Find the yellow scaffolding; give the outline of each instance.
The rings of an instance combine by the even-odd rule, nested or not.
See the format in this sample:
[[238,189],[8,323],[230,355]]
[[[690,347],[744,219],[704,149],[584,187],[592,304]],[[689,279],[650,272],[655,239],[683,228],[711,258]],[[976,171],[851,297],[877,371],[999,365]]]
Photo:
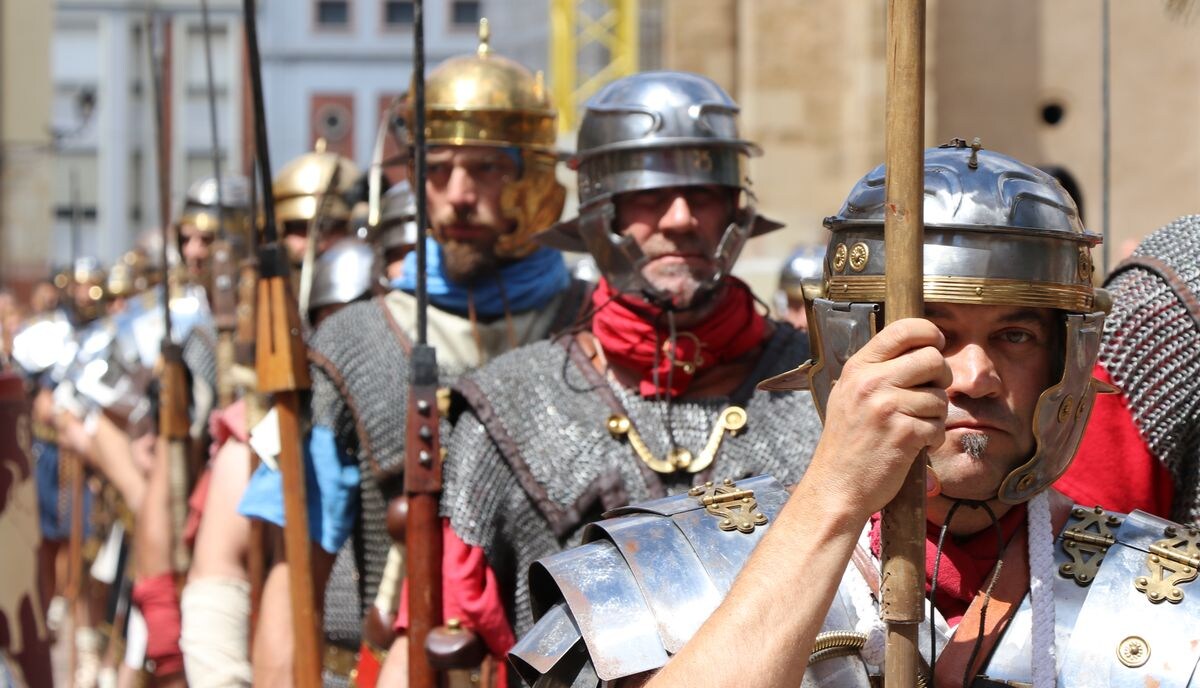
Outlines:
[[[637,0],[550,0],[551,19],[550,62],[552,73],[552,97],[557,110],[560,134],[572,132],[577,128],[580,106],[609,81],[638,72],[638,19]],[[578,59],[582,50],[592,44],[602,47],[608,60],[594,69],[582,70]]]

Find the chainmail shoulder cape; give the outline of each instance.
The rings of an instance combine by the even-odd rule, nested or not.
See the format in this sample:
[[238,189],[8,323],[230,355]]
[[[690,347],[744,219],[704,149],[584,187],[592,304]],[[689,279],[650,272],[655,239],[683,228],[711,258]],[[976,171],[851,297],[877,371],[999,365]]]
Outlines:
[[[482,547],[505,595],[506,612],[519,636],[533,624],[525,573],[533,561],[578,543],[582,527],[613,508],[687,490],[696,482],[771,473],[789,485],[801,478],[822,429],[809,393],[769,393],[753,389],[760,380],[793,368],[809,355],[807,337],[778,322],[755,369],[730,398],[674,401],[669,410],[665,402],[645,399],[604,379],[570,335],[525,346],[462,378],[455,384],[456,404],[466,402],[447,445],[442,511],[465,543]],[[614,438],[605,423],[618,409],[630,418],[655,456],[663,456],[668,448],[667,415],[678,446],[700,453],[721,411],[732,402],[746,408],[748,426],[737,436],[726,435],[711,467],[701,473],[664,475],[651,471],[623,438]]]
[[1131,257],[1115,268],[1105,284],[1113,296],[1113,308],[1107,319],[1099,360],[1127,399],[1136,426],[1152,452],[1174,476],[1176,487],[1172,518],[1185,523],[1200,522],[1200,299],[1200,214],[1182,217],[1153,232],[1138,246]]
[[208,418],[216,404],[217,374],[216,352],[217,334],[214,326],[210,322],[192,327],[181,347],[183,361],[191,379],[192,411],[190,434],[193,439],[207,444]]
[[[345,647],[357,649],[362,617],[376,596],[392,540],[385,529],[387,502],[401,492],[409,376],[410,333],[416,310],[415,298],[403,292],[395,291],[368,301],[349,304],[323,322],[308,344],[312,376],[312,422],[333,429],[339,447],[359,462],[361,513],[350,541],[339,553],[327,587],[325,613],[327,638]],[[428,341],[437,348],[440,382],[447,384],[469,367],[508,348],[508,323],[504,320],[472,325],[467,319],[432,307],[428,311]],[[511,328],[520,342],[536,340],[573,322],[586,300],[586,283],[575,281],[543,310],[513,315]]]

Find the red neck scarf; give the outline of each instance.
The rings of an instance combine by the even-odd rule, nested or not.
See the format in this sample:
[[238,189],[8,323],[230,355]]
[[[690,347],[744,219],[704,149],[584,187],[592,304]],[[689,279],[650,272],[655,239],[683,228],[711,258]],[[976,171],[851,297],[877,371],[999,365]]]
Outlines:
[[[974,599],[985,587],[998,558],[995,528],[991,526],[964,539],[959,539],[948,533],[943,545],[941,563],[938,574],[937,609],[951,626],[959,622]],[[1026,525],[1026,508],[1022,505],[1012,509],[998,520],[1006,546],[1018,529]],[[938,524],[927,523],[926,550],[926,594],[930,591],[940,528]],[[881,523],[878,513],[871,520],[870,544],[873,553],[880,557],[881,545]]]
[[735,278],[729,278],[727,287],[710,315],[702,322],[686,330],[677,330],[674,348],[674,368],[669,354],[670,340],[663,309],[647,304],[631,305],[602,278],[593,293],[593,306],[597,310],[592,320],[592,330],[608,360],[640,373],[639,393],[646,397],[661,395],[676,397],[685,394],[695,375],[701,370],[734,360],[756,347],[762,342],[766,329],[766,318],[755,309],[755,302],[748,286]]

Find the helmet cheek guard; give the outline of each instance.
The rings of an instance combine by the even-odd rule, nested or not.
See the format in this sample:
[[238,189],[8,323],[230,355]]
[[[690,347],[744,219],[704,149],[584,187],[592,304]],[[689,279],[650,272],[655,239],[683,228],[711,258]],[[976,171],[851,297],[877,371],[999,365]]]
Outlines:
[[1088,314],[1066,314],[1065,355],[1062,378],[1042,393],[1035,409],[1033,428],[1036,446],[1033,456],[1026,463],[1010,472],[1000,487],[998,497],[1004,503],[1017,504],[1027,501],[1057,480],[1068,468],[1078,448],[1097,394],[1116,392],[1115,388],[1092,377],[1092,371],[1099,352],[1104,326],[1105,313],[1101,311]]
[[520,178],[504,187],[500,197],[501,213],[516,224],[514,229],[498,238],[495,247],[495,254],[501,258],[516,259],[523,258],[539,247],[532,236],[556,222],[561,217],[566,197],[566,188],[556,179],[556,160],[553,155],[525,150],[522,157],[523,169]]

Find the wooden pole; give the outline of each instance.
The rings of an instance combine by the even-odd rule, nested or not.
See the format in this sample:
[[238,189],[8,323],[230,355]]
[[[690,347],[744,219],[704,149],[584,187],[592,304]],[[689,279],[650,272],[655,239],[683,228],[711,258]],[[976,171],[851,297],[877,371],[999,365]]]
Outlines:
[[170,127],[167,80],[169,72],[168,49],[166,45],[169,26],[161,26],[152,13],[147,19],[147,43],[151,76],[156,144],[156,168],[158,179],[159,216],[163,237],[161,259],[164,272],[162,295],[164,330],[161,352],[159,436],[166,441],[167,450],[172,569],[177,575],[186,572],[190,563],[190,553],[184,541],[189,481],[189,446],[190,419],[188,410],[189,394],[186,371],[181,345],[173,341],[171,307],[171,273],[168,252],[171,238],[170,157]]
[[[70,489],[70,518],[67,557],[67,583],[65,590],[69,609],[68,613],[72,621],[71,628],[73,634],[81,626],[82,618],[79,611],[83,585],[83,555],[82,550],[84,535],[84,468],[82,458],[73,452],[60,448],[60,477],[64,472],[64,467],[69,478],[67,482]],[[78,648],[73,635],[67,640],[70,649],[68,663],[68,685],[75,686],[74,679],[79,662]]]
[[416,335],[410,358],[411,372],[407,417],[404,492],[408,502],[408,515],[405,533],[408,558],[407,572],[409,587],[408,669],[409,688],[435,688],[439,683],[439,674],[431,662],[426,647],[427,636],[442,622],[442,587],[441,582],[442,537],[438,506],[442,485],[442,469],[438,438],[437,369],[435,349],[427,343],[426,231],[428,224],[425,181],[426,173],[424,50],[424,1],[414,2],[414,74],[412,91],[414,119],[412,131],[414,138],[413,165],[418,227],[416,291],[417,305]]
[[[886,286],[885,314],[887,322],[923,315],[923,190],[925,34],[925,0],[889,0],[887,18],[886,160],[885,264]],[[887,645],[884,672],[886,688],[912,687],[918,684],[918,627],[924,616],[925,562],[925,452],[914,463],[897,496],[883,511],[882,619],[887,623]]]
[[276,226],[269,153],[267,138],[254,0],[243,0],[247,52],[253,99],[255,143],[261,183],[264,221],[260,251],[256,306],[257,335],[255,361],[260,394],[272,394],[279,425],[280,452],[278,460],[283,486],[285,524],[284,531],[285,556],[288,562],[289,590],[293,619],[294,684],[302,688],[320,688],[322,681],[322,648],[318,626],[308,524],[304,466],[299,444],[301,435],[299,392],[311,385],[297,304],[288,281],[289,263]]

